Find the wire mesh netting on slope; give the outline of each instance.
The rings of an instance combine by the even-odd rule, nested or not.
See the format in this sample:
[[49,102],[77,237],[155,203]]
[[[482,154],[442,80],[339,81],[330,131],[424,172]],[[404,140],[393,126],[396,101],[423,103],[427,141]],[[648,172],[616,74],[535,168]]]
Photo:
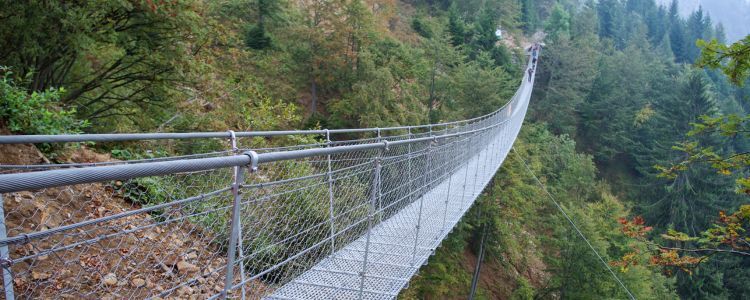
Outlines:
[[[171,157],[59,165],[3,165],[0,186],[4,219],[0,231],[0,253],[3,272],[3,294],[8,298],[220,298],[337,299],[352,298],[393,299],[464,214],[502,163],[523,123],[533,82],[525,79],[516,94],[506,106],[487,116],[451,123],[396,128],[267,133],[203,133],[192,136],[156,135],[97,135],[38,137],[0,137],[0,143],[107,141],[130,139],[229,139],[207,153]],[[272,148],[255,147],[262,136],[289,138],[289,145]],[[295,144],[291,135],[316,136]],[[346,140],[347,136],[365,133],[368,137]]]

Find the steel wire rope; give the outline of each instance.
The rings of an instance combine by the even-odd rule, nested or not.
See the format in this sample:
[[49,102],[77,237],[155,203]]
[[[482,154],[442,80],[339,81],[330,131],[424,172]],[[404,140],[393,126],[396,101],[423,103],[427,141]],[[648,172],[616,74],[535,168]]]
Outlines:
[[592,245],[575,223],[565,211],[546,187],[538,178],[518,152],[517,152],[514,147],[512,149],[516,156],[530,174],[539,185],[548,197],[571,225],[578,234],[586,243],[606,269],[627,294],[631,300],[635,300],[636,298],[618,276],[617,276],[604,259]]

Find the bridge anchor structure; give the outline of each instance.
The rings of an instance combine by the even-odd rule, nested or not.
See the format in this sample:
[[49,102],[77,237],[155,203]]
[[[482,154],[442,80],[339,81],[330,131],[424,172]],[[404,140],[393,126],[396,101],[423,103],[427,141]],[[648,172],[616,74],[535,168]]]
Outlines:
[[[227,140],[228,148],[220,151],[168,157],[86,163],[31,165],[0,165],[0,208],[0,264],[3,274],[3,293],[6,299],[87,297],[94,298],[321,299],[393,299],[404,289],[479,196],[503,162],[521,129],[534,83],[526,71],[519,88],[509,103],[491,114],[467,120],[436,124],[382,128],[288,131],[64,135],[46,136],[0,136],[0,144],[101,142],[178,140],[185,141]],[[292,145],[266,148],[256,146],[271,137],[290,140]],[[332,139],[357,135],[366,137],[355,139]]]

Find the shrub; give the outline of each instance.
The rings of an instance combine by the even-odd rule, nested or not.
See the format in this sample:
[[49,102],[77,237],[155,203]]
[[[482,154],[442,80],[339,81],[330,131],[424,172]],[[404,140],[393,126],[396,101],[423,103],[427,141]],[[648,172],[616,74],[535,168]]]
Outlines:
[[33,92],[29,93],[23,88],[16,85],[11,77],[12,73],[4,67],[0,67],[0,72],[4,73],[0,81],[0,117],[6,121],[9,129],[14,133],[35,134],[48,134],[79,133],[89,125],[88,121],[80,121],[75,118],[76,110],[60,108],[60,95],[66,91],[62,88],[40,92]]

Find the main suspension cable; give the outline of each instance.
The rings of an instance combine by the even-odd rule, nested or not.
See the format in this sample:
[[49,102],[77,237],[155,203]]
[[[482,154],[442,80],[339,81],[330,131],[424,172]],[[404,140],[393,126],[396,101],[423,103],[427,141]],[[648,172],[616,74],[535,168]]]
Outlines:
[[511,148],[516,155],[516,156],[524,166],[529,173],[539,185],[549,198],[563,215],[575,230],[581,238],[585,241],[588,246],[594,253],[604,266],[609,272],[615,280],[625,291],[628,295],[630,299],[634,300],[636,299],[629,289],[625,285],[612,269],[611,269],[609,265],[592,245],[586,237],[566,212],[562,209],[561,205],[557,202],[553,195],[549,192],[545,185],[540,181],[521,156],[515,149],[515,147]]

